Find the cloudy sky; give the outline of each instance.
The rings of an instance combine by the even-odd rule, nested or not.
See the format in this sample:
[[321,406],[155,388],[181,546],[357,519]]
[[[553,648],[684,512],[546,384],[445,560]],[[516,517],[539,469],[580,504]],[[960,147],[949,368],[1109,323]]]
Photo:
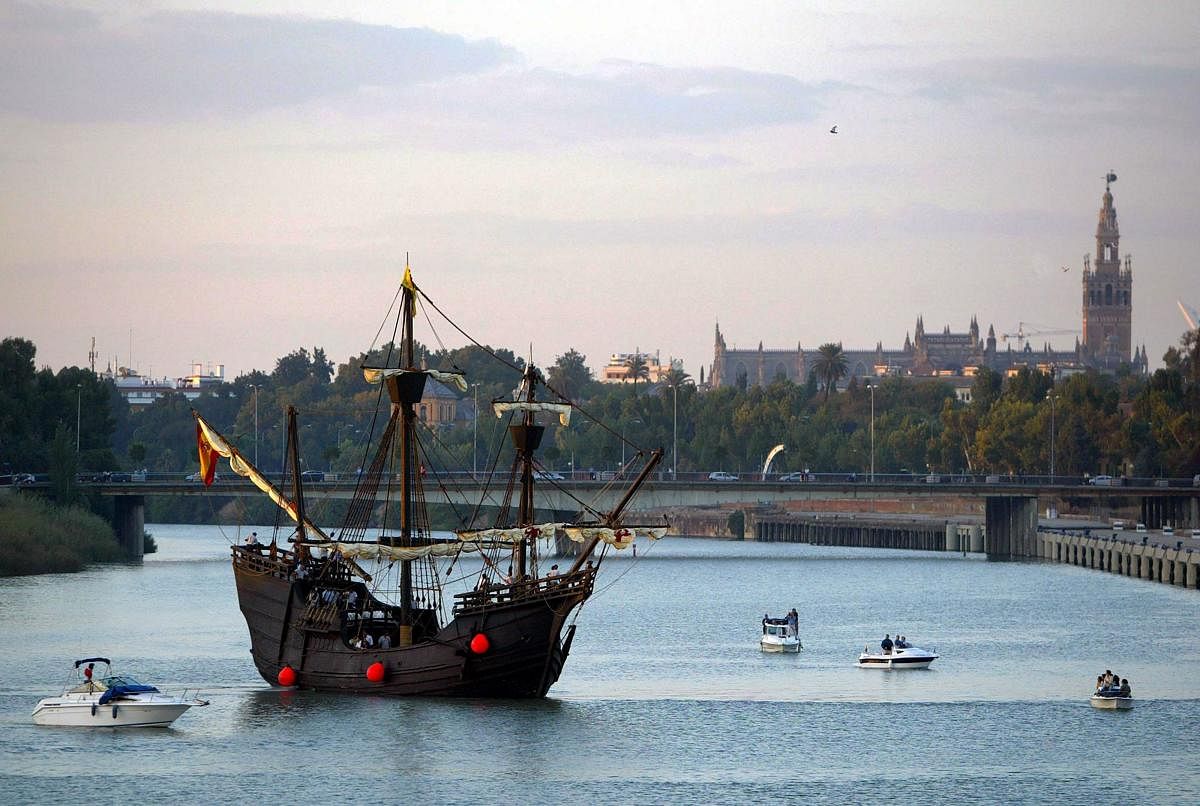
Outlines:
[[[1134,342],[1147,345],[1153,365],[1185,329],[1175,300],[1200,307],[1196,199],[1200,181],[1200,4],[1188,2],[825,2],[328,2],[137,0],[68,3],[0,0],[0,333],[33,339],[41,365],[84,365],[94,335],[102,367],[113,359],[157,376],[182,376],[193,361],[226,364],[229,378],[300,347],[322,346],[337,361],[370,346],[410,253],[416,282],[481,340],[527,352],[546,365],[573,346],[598,370],[611,352],[640,350],[680,357],[694,377],[710,364],[716,321],[732,346],[900,345],[920,313],[928,328],[965,330],[972,314],[998,331],[1079,329],[1082,257],[1093,249],[1105,172],[1113,169],[1123,251],[1134,255]],[[456,347],[462,338],[441,326],[440,339]]]

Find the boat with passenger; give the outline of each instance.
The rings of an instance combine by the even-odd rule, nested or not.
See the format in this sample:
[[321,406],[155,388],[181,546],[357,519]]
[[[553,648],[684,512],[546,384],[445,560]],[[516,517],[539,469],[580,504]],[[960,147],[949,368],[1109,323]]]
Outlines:
[[859,668],[898,669],[927,669],[938,656],[935,652],[917,647],[907,642],[902,636],[893,641],[889,636],[885,636],[878,651],[873,651],[865,646],[857,661]]
[[[127,675],[111,674],[111,663],[107,658],[95,657],[75,661],[75,678],[61,696],[43,698],[32,713],[33,723],[44,726],[91,727],[167,727],[193,706],[206,706],[209,702],[186,695],[168,695]],[[104,675],[96,674],[96,663],[105,665]]]
[[1123,679],[1110,670],[1106,670],[1106,674],[1098,676],[1096,689],[1089,699],[1090,703],[1093,708],[1108,710],[1127,710],[1133,708],[1133,703],[1131,687],[1127,678]]
[[804,648],[798,633],[798,619],[794,608],[785,618],[774,618],[764,615],[762,622],[763,633],[760,642],[760,647],[763,652],[776,653],[795,653]]

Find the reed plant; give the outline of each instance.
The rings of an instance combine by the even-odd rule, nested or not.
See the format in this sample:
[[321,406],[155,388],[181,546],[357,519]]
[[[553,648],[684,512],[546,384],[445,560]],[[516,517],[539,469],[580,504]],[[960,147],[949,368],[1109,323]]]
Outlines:
[[125,559],[112,528],[103,518],[81,508],[56,506],[34,495],[14,493],[0,496],[0,576],[11,576],[81,571],[90,563],[119,561]]

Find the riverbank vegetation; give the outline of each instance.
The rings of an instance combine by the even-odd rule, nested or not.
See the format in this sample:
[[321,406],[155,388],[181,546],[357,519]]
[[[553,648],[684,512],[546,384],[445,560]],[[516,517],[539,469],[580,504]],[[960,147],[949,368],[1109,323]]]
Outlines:
[[91,563],[120,561],[124,556],[112,529],[104,519],[80,507],[58,507],[34,495],[13,492],[0,496],[0,576],[10,576],[79,571]]

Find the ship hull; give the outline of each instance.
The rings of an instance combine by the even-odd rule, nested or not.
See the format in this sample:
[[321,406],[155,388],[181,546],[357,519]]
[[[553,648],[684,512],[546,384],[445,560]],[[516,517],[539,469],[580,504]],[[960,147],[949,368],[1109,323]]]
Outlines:
[[[301,688],[407,696],[437,696],[515,698],[543,698],[559,676],[569,652],[574,626],[563,629],[571,611],[589,596],[591,585],[547,588],[540,594],[460,614],[431,636],[407,646],[384,649],[358,649],[348,645],[339,629],[315,629],[304,624],[305,585],[291,577],[287,566],[235,550],[233,567],[240,606],[249,630],[253,660],[262,678],[277,686],[281,669],[289,666],[295,674],[295,684]],[[377,662],[383,666],[383,679],[377,682],[367,679],[367,669]],[[487,651],[472,651],[471,640],[479,633],[487,637]]]

